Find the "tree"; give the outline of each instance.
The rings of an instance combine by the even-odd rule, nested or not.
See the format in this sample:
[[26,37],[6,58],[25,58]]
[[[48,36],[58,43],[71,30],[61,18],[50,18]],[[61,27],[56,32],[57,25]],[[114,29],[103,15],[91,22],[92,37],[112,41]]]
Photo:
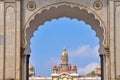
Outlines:
[[95,71],[91,71],[91,72],[86,75],[90,76],[95,76]]
[[95,75],[95,71],[93,71],[89,74],[94,75]]

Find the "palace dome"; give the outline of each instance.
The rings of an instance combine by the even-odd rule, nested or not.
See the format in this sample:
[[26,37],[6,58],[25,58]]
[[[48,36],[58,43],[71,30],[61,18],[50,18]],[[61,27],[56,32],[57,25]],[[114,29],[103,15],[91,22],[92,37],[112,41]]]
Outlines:
[[64,50],[62,54],[62,57],[68,57],[68,53],[66,52],[66,48],[64,48]]
[[58,66],[54,65],[53,68],[56,69],[57,67]]
[[71,68],[73,69],[77,69],[76,65],[75,65]]

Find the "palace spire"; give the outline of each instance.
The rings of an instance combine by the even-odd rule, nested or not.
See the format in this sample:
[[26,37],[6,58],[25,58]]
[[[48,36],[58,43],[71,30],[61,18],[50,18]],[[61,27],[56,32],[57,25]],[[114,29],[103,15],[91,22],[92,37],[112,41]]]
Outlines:
[[68,52],[67,54],[66,49],[65,47],[62,53],[61,62],[67,64],[68,64]]

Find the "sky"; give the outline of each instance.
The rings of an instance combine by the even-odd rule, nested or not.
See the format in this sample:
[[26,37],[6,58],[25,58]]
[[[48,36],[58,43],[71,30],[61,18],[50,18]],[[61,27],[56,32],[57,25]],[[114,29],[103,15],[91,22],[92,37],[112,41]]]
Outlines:
[[30,63],[35,69],[35,75],[38,76],[51,76],[53,66],[56,65],[58,65],[61,59],[61,55],[63,51],[64,48],[66,48],[69,58],[69,63],[70,61],[71,65],[76,65],[78,70],[79,75],[83,75],[88,73],[94,70],[96,66],[100,63],[99,52],[98,53],[99,45],[99,39],[100,38],[96,37],[96,33],[92,28],[91,30],[91,26],[85,22],[81,20],[80,21],[74,18],[74,19],[67,18],[65,17],[61,17],[63,18],[55,19],[50,20],[52,21],[47,21],[42,25],[39,26],[38,30],[35,31],[33,36],[30,41],[31,43],[30,47],[31,49]]

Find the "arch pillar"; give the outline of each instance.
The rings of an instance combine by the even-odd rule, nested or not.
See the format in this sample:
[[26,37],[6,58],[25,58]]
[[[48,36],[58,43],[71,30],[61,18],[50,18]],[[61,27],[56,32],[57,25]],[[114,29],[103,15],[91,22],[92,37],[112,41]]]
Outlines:
[[20,74],[21,76],[21,80],[24,80],[24,61],[25,57],[24,53],[25,49],[24,47],[21,47],[21,56],[20,54],[21,60],[21,65],[20,66],[21,70]]
[[[28,67],[29,61],[29,57],[31,52],[30,47],[30,40],[32,36],[33,38],[33,35],[34,31],[38,29],[38,26],[44,24],[45,21],[51,21],[53,19],[57,19],[63,17],[67,17],[72,18],[70,19],[77,18],[79,20],[83,20],[88,24],[90,24],[92,29],[96,31],[96,35],[100,40],[100,46],[99,50],[101,54],[100,53],[101,62],[101,66],[102,80],[105,80],[105,62],[104,47],[105,45],[103,44],[105,39],[105,25],[100,25],[103,24],[104,24],[100,18],[93,12],[87,8],[84,8],[79,5],[80,6],[76,5],[75,5],[71,7],[71,4],[70,3],[66,3],[66,4],[61,3],[61,5],[57,5],[57,3],[55,7],[54,5],[49,6],[49,10],[48,8],[47,10],[48,6],[45,8],[40,10],[33,15],[32,16],[27,23],[27,24],[25,25],[29,27],[25,27],[25,44],[26,42],[25,49],[25,70],[26,68],[25,72],[26,76],[25,74],[25,80],[29,80],[27,79],[29,66]],[[44,16],[48,15],[47,16],[47,17]]]
[[106,47],[105,50],[105,60],[106,64],[105,65],[106,67],[106,71],[105,76],[106,74],[106,80],[110,80],[110,71],[111,73],[110,68],[110,52],[108,47]]
[[24,60],[25,58],[24,62],[25,60],[24,70],[25,68],[24,74],[25,72],[24,79],[25,80],[29,80],[29,61],[30,55],[28,54],[23,55],[25,56]]
[[105,54],[100,54],[100,56],[99,54],[100,58],[101,70],[101,80],[106,80],[105,77],[105,70],[104,72],[105,66],[103,65],[105,65],[104,61],[105,63]]

